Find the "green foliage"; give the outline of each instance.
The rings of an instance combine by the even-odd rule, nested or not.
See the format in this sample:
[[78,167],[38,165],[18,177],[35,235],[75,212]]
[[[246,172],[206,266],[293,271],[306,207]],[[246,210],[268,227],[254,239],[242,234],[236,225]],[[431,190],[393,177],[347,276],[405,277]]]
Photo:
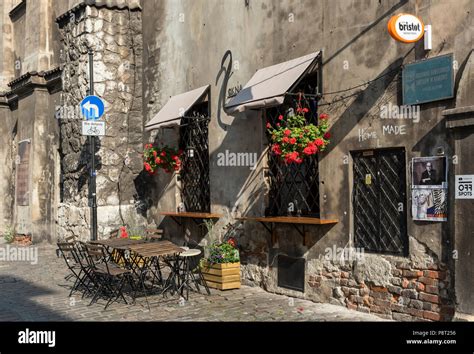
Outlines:
[[8,226],[3,236],[7,243],[12,243],[15,237],[15,231],[14,227],[10,226]]
[[223,243],[215,243],[210,246],[210,254],[206,261],[212,264],[229,263],[233,263],[241,261],[240,260],[239,250],[235,246],[235,240],[230,240]]

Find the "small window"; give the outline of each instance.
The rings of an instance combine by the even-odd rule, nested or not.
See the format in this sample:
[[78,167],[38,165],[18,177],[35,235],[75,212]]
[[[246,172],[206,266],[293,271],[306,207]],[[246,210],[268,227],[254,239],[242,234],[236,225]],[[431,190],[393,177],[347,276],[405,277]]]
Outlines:
[[19,143],[18,150],[17,164],[16,179],[16,199],[17,205],[24,206],[29,205],[29,167],[30,145],[30,141],[23,141]]
[[182,118],[180,128],[180,147],[184,152],[180,174],[182,188],[181,191],[181,197],[186,211],[191,212],[210,212],[210,190],[209,167],[208,127],[209,119],[209,105],[207,101],[194,105],[186,115],[190,117]]
[[[306,157],[304,162],[300,164],[285,164],[281,162],[279,157],[273,154],[269,148],[268,155],[268,180],[270,188],[266,216],[282,216],[291,215],[320,217],[318,157],[317,154],[310,157]],[[318,114],[317,99],[315,95],[317,91],[317,72],[313,73],[304,77],[296,86],[292,91],[298,94],[287,94],[283,104],[266,110],[264,124],[269,123],[274,127],[279,121],[278,116],[287,114],[289,109],[295,109],[299,103],[304,107],[308,108],[309,112],[306,116],[307,123],[318,124]],[[267,132],[268,141],[270,141],[270,137]]]

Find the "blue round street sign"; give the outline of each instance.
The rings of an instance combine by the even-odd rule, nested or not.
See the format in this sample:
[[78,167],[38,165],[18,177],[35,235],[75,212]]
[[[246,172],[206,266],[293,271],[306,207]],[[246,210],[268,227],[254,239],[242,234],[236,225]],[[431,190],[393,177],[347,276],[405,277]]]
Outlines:
[[88,120],[98,120],[104,113],[104,104],[101,98],[92,95],[84,98],[81,102],[80,106],[82,115]]

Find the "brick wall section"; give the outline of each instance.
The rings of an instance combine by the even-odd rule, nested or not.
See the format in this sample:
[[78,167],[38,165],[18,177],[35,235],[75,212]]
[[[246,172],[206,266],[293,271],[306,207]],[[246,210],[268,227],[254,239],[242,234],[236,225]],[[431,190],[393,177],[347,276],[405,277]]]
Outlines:
[[413,268],[400,261],[392,271],[391,284],[386,286],[378,286],[365,282],[358,283],[353,277],[351,272],[343,271],[323,271],[319,274],[309,276],[308,285],[316,292],[323,282],[329,282],[339,284],[333,290],[334,299],[340,303],[344,303],[347,308],[367,313],[372,313],[384,318],[400,321],[450,321],[454,314],[454,307],[449,294],[450,276],[444,265],[432,264],[425,269]]

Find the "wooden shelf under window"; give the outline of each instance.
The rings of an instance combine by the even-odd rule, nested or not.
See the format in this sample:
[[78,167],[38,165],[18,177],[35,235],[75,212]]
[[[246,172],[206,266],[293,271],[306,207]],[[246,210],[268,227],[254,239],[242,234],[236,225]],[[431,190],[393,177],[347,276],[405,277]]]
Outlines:
[[[236,220],[249,221],[253,221],[260,222],[271,235],[272,237],[272,244],[278,243],[278,236],[276,230],[275,224],[279,223],[286,224],[290,224],[294,226],[294,227],[303,238],[303,245],[307,245],[307,239],[308,235],[305,229],[305,225],[329,225],[338,223],[340,221],[337,219],[324,219],[312,217],[304,217],[282,216],[277,216],[273,217],[237,217]],[[302,230],[297,226],[298,225],[302,225]]]
[[196,219],[200,220],[207,219],[218,219],[224,215],[216,213],[193,212],[159,212],[159,215],[168,216],[172,218],[177,224],[181,226],[182,224],[183,223],[179,221],[179,219],[184,218],[189,218],[193,220],[193,221],[197,223]]

